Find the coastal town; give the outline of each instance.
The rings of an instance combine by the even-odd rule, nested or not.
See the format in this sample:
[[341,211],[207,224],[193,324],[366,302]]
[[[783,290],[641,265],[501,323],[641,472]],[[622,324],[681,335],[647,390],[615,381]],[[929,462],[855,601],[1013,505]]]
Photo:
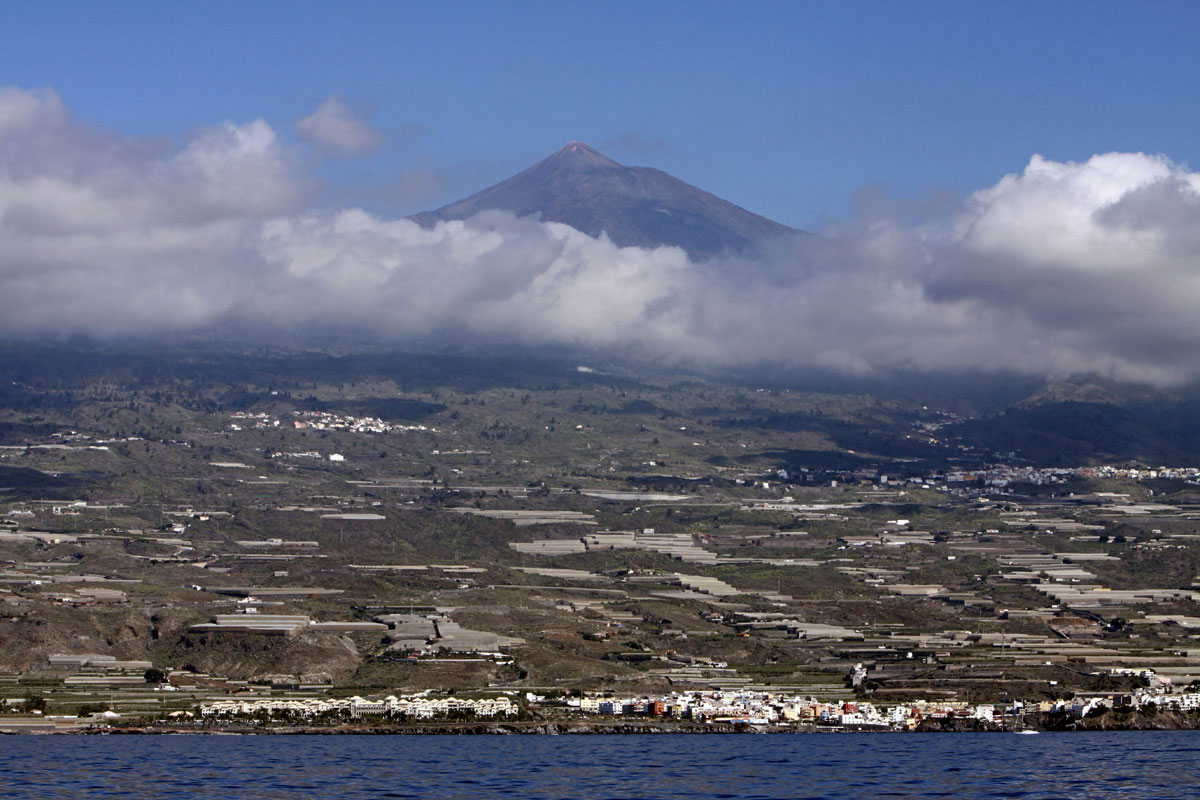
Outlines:
[[[587,693],[542,695],[515,691],[480,697],[441,696],[428,690],[416,694],[342,698],[310,697],[214,700],[197,704],[192,710],[176,710],[153,721],[159,727],[208,730],[250,726],[269,730],[287,727],[351,729],[362,726],[461,725],[484,721],[554,724],[606,723],[604,730],[643,730],[643,723],[656,723],[662,731],[680,722],[758,731],[1013,731],[1086,729],[1089,721],[1182,715],[1183,719],[1200,712],[1200,692],[1179,692],[1148,670],[1136,675],[1146,686],[1129,693],[1094,693],[1065,700],[995,704],[921,700],[887,705],[865,701],[823,702],[799,695],[753,690],[672,692],[660,695],[621,696]],[[45,715],[35,711],[31,718],[0,718],[0,731],[34,732],[110,729],[146,725],[147,719],[126,720],[111,711],[80,715]]]
[[458,718],[505,718],[533,712],[545,719],[580,718],[683,720],[702,723],[795,729],[818,727],[828,730],[1026,730],[1035,718],[1056,718],[1060,722],[1099,718],[1109,712],[1140,713],[1179,712],[1184,714],[1200,711],[1200,692],[1172,693],[1150,673],[1139,676],[1158,688],[1139,690],[1129,694],[1111,694],[1032,703],[1017,701],[1002,705],[923,700],[880,707],[870,701],[820,702],[804,696],[752,691],[688,691],[657,695],[616,697],[586,693],[555,698],[526,692],[521,704],[505,696],[476,699],[430,697],[428,693],[379,699],[219,701],[200,705],[201,719],[231,721],[249,718],[269,721],[360,720],[384,718],[406,721]]

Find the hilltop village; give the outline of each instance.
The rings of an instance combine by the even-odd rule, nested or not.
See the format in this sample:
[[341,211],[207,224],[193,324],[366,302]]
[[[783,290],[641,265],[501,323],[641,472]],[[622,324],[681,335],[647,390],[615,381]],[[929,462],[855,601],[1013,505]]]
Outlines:
[[406,373],[224,379],[92,378],[70,380],[9,376],[0,411],[0,730],[43,730],[465,724],[675,724],[781,728],[965,730],[1086,727],[1194,727],[1200,713],[1200,466],[1115,462],[1047,465],[983,448],[968,437],[969,415],[855,395],[632,379],[586,367],[537,376],[473,378]]

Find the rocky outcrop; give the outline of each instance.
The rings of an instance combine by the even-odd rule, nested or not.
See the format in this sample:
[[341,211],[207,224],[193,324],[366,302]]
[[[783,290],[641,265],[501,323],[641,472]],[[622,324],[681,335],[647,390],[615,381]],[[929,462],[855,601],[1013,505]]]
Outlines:
[[1191,730],[1200,729],[1200,712],[1161,711],[1149,713],[1142,711],[1133,711],[1123,712],[1115,710],[1108,710],[1102,714],[1080,718],[1067,714],[1042,714],[1030,718],[1030,727],[1052,731],[1118,731],[1141,730]]

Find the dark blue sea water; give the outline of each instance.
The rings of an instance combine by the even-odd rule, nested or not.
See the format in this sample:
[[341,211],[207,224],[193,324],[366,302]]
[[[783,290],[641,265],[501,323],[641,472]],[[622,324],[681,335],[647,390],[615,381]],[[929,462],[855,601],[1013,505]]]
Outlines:
[[0,798],[220,798],[288,800],[295,798],[562,798],[571,800],[661,798],[791,798],[1000,798],[1055,799],[1136,798],[1144,800],[1200,797],[1200,731],[1022,735],[1004,734],[692,735],[552,736],[0,736]]

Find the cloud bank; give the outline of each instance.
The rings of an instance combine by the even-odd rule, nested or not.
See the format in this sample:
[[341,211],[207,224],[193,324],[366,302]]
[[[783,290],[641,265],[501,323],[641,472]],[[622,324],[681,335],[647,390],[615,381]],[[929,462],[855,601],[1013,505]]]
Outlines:
[[1200,377],[1200,175],[1159,155],[1112,153],[1063,164],[1034,156],[1025,169],[971,195],[935,220],[913,225],[883,214],[864,215],[817,234],[779,243],[762,259],[722,258],[696,263],[676,248],[620,248],[561,225],[494,212],[428,229],[358,210],[314,209],[315,188],[271,126],[261,120],[212,126],[173,151],[76,121],[54,92],[6,88],[0,92],[0,330],[5,337],[106,336],[150,334],[232,325],[299,331],[330,330],[399,343],[434,336],[466,340],[575,345],[679,363],[818,366],[858,372],[897,368],[1010,370],[1057,376],[1088,372],[1165,385]]

